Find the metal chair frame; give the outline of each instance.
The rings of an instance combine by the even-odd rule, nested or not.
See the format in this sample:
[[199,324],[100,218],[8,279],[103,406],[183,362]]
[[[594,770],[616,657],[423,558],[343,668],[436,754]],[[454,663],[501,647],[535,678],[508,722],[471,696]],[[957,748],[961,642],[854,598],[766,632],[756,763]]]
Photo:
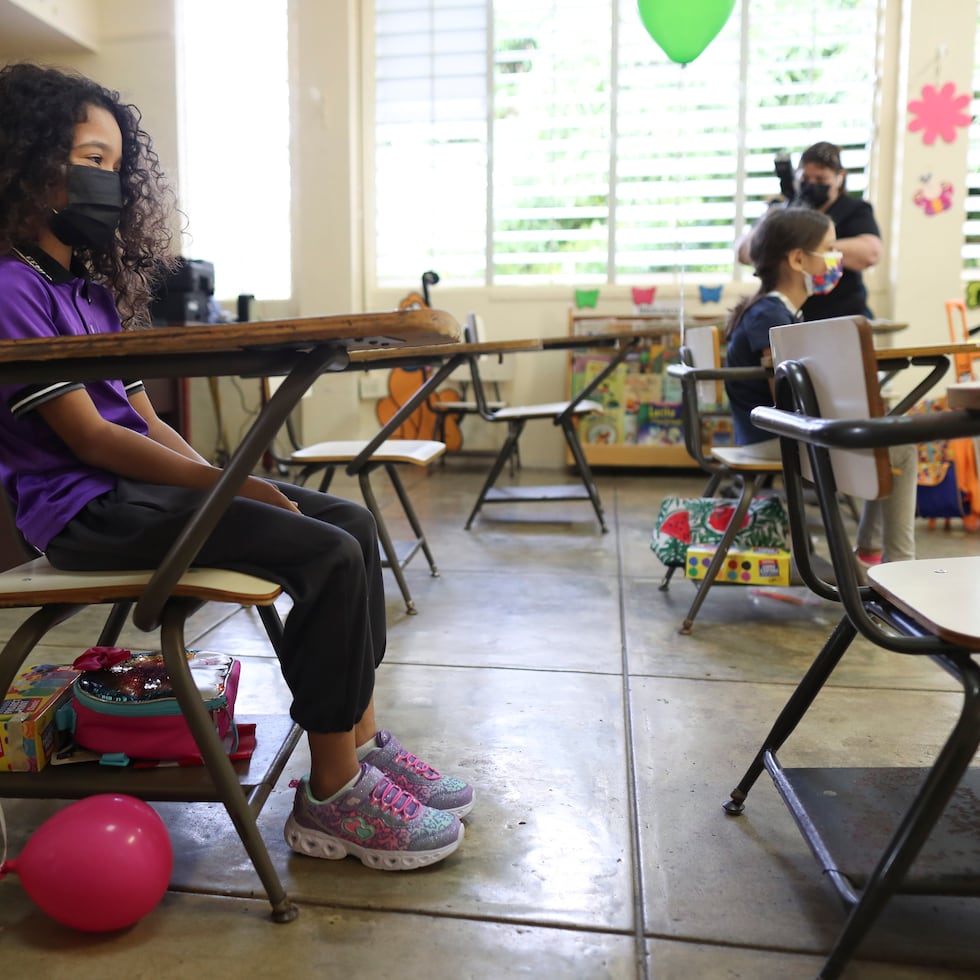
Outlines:
[[[576,418],[601,410],[601,405],[581,395],[574,399],[558,402],[506,407],[495,411],[488,400],[480,373],[477,356],[469,356],[469,363],[472,389],[479,414],[488,422],[507,424],[507,435],[488,473],[464,527],[468,531],[484,505],[492,503],[547,502],[562,500],[590,500],[602,532],[608,531],[596,481],[581,445],[575,423]],[[505,465],[510,461],[512,474],[519,463],[519,440],[528,422],[534,420],[549,420],[560,428],[583,485],[528,486],[497,488],[495,484]],[[608,372],[602,372],[590,387],[592,391]],[[473,336],[467,325],[464,329],[464,340]]]
[[[725,478],[736,478],[740,486],[737,504],[702,580],[698,581],[695,597],[679,630],[682,635],[690,635],[697,615],[724,564],[728,552],[753,500],[763,492],[767,483],[782,472],[782,462],[750,458],[736,448],[724,447],[706,451],[703,440],[703,422],[707,414],[701,411],[699,385],[727,380],[755,380],[768,378],[771,373],[767,368],[723,368],[718,365],[696,366],[694,349],[684,344],[680,350],[680,363],[668,366],[668,374],[680,379],[682,395],[682,421],[685,446],[689,454],[710,476],[701,496],[712,497]],[[666,591],[678,566],[669,566],[659,587],[659,591]],[[705,327],[696,329],[713,330],[717,328]]]
[[[963,411],[920,416],[889,416],[839,420],[818,403],[812,375],[814,362],[785,361],[776,367],[777,407],[755,409],[752,421],[782,438],[783,471],[795,551],[803,580],[819,596],[842,604],[844,614],[778,717],[724,808],[730,815],[742,814],[748,793],[763,771],[767,771],[828,878],[850,913],[819,975],[826,980],[837,979],[890,898],[900,890],[921,894],[980,894],[978,867],[963,869],[963,853],[954,853],[952,870],[941,819],[964,777],[980,743],[980,668],[973,657],[980,643],[951,642],[917,605],[914,593],[900,604],[887,598],[873,585],[859,585],[840,503],[833,453],[854,449],[882,451],[887,446],[980,434],[980,414]],[[930,658],[962,685],[963,707],[931,769],[872,769],[877,779],[869,781],[866,770],[826,770],[785,768],[776,755],[804,716],[858,634],[887,651]],[[853,840],[843,843],[833,838],[841,817],[830,821],[822,810],[828,795],[812,788],[827,776],[843,779],[855,794],[843,802],[856,807],[857,787],[884,784],[901,799],[904,812],[891,828],[889,840],[876,859]],[[837,580],[833,584],[820,577],[810,560],[803,494],[813,481]],[[833,851],[844,846],[856,851],[871,864],[851,871]],[[970,786],[959,814],[973,811]],[[954,840],[963,847],[963,830],[960,826]],[[834,359],[854,354],[833,349]],[[929,842],[934,833],[942,841],[930,849]],[[882,566],[879,576],[884,580],[889,566]],[[975,564],[980,576],[980,559],[967,559]],[[893,801],[884,812],[895,812]],[[866,369],[874,377],[873,362]],[[819,330],[820,323],[804,325]]]
[[[338,467],[343,465],[348,476],[356,477],[365,504],[374,516],[382,552],[382,565],[392,571],[404,601],[407,614],[414,615],[418,611],[403,570],[420,550],[424,554],[432,576],[439,577],[439,571],[420,520],[398,471],[400,466],[408,464],[425,467],[445,453],[445,443],[433,440],[413,440],[391,439],[384,441],[368,454],[369,440],[328,441],[304,446],[299,437],[293,420],[290,416],[283,425],[292,451],[287,455],[280,454],[272,445],[269,452],[281,475],[287,476],[290,470],[296,471],[295,481],[302,486],[317,473],[321,474],[318,490],[327,493]],[[414,536],[405,541],[393,539],[371,482],[371,475],[381,468],[386,473]]]
[[[299,913],[287,895],[255,822],[301,736],[300,728],[287,719],[278,742],[272,735],[278,719],[261,718],[262,740],[268,746],[247,762],[230,761],[189,672],[184,636],[187,619],[206,602],[219,601],[255,606],[275,650],[282,641],[282,624],[273,602],[281,591],[277,585],[241,573],[195,568],[184,573],[163,605],[159,620],[161,650],[180,707],[202,754],[204,766],[143,769],[104,767],[94,763],[47,767],[39,772],[5,772],[0,775],[0,798],[75,799],[99,793],[126,793],[146,800],[223,803],[269,898],[274,922],[292,921]],[[16,675],[48,632],[93,605],[109,605],[109,612],[95,645],[115,646],[136,601],[143,595],[153,572],[65,572],[56,569],[19,539],[5,498],[0,501],[0,520],[7,524],[5,565],[20,558],[28,559],[0,573],[0,609],[34,609],[0,650],[0,691],[8,691]],[[10,553],[19,543],[20,555]]]

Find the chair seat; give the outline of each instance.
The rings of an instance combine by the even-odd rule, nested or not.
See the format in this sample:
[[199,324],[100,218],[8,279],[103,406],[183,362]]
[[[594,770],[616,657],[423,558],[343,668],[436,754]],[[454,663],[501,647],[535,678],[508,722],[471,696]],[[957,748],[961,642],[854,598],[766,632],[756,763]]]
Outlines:
[[[335,469],[342,464],[348,464],[348,474],[357,477],[365,503],[375,519],[383,555],[382,566],[393,571],[410,615],[417,611],[402,570],[420,550],[425,557],[433,576],[438,577],[438,570],[420,522],[398,472],[398,463],[426,467],[446,452],[446,443],[433,440],[387,439],[367,456],[361,456],[370,444],[369,440],[344,440],[326,441],[295,449],[288,458],[289,464],[303,467],[297,481],[302,484],[315,472],[322,470],[323,474],[319,489],[326,493]],[[403,512],[414,535],[409,541],[396,543],[391,537],[370,481],[371,473],[382,466],[399,500]]]
[[977,584],[980,580],[980,556],[957,557],[885,563],[867,568],[868,579],[873,588],[919,624],[949,642],[976,650],[980,644],[980,608],[977,603]]
[[[32,604],[45,605],[61,602],[89,604],[139,598],[153,574],[154,570],[122,571],[65,571],[54,568],[45,557],[41,557],[0,573],[0,608],[14,608]],[[173,595],[249,605],[269,605],[281,594],[281,588],[276,584],[248,574],[227,570],[206,568],[192,568],[182,576],[174,590]]]
[[[529,419],[546,418],[558,416],[567,409],[570,404],[569,400],[556,402],[507,407],[494,412],[494,418],[499,420],[516,419]],[[575,406],[574,415],[581,415],[601,412],[603,407],[597,401],[585,400]]]
[[[474,414],[480,412],[479,405],[474,401],[434,401],[428,406],[434,411],[439,414],[463,413]],[[487,401],[487,408],[495,412],[505,407],[507,402],[501,401]]]
[[[418,440],[390,439],[382,443],[371,455],[371,462],[392,463],[404,463],[425,466],[444,454],[446,448],[444,443],[432,440]],[[295,451],[289,456],[290,462],[299,464],[334,463],[349,462],[356,458],[368,444],[367,440],[341,440],[317,443]]]
[[731,469],[756,472],[763,471],[779,472],[782,468],[780,459],[766,459],[751,455],[741,447],[713,447],[710,452],[712,457],[716,458]]

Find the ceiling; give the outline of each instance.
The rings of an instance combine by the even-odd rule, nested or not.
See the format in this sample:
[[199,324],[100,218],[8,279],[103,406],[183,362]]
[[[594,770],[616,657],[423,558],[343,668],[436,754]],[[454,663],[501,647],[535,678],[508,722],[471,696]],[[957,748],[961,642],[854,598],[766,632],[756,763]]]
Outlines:
[[[57,26],[35,16],[14,0],[0,0],[0,58],[19,57],[39,52],[48,53],[91,50],[90,46],[67,34]],[[50,4],[53,13],[57,14],[57,4]]]

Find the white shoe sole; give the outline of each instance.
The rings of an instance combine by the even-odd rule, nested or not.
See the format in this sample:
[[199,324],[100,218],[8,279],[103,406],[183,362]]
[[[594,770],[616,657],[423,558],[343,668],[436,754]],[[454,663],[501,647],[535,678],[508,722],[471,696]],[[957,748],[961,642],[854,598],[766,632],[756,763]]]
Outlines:
[[457,839],[442,848],[426,851],[380,851],[360,846],[329,834],[300,826],[290,814],[284,829],[284,839],[292,850],[303,855],[330,860],[339,860],[349,855],[356,857],[367,867],[378,870],[397,871],[413,870],[437,863],[451,854],[458,848],[464,837],[464,829],[461,824]]
[[458,818],[461,819],[468,815],[472,811],[475,801],[475,793],[474,796],[468,803],[456,808],[449,808],[442,811],[453,814]]

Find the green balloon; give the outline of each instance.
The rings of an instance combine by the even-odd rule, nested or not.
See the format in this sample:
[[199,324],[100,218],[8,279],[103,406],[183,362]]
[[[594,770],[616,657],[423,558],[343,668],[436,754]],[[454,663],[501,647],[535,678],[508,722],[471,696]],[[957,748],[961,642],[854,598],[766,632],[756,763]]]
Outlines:
[[652,38],[674,63],[685,64],[694,61],[717,35],[725,24],[734,7],[735,0],[638,0],[639,13],[645,28]]

